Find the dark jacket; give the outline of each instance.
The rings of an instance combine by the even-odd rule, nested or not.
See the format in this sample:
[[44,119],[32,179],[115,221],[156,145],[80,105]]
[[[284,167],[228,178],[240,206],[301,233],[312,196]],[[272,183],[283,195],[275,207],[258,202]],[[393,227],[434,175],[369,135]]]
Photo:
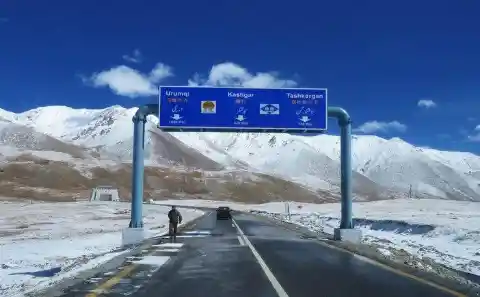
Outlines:
[[179,211],[175,209],[171,209],[168,214],[169,222],[177,224],[182,222],[182,217]]

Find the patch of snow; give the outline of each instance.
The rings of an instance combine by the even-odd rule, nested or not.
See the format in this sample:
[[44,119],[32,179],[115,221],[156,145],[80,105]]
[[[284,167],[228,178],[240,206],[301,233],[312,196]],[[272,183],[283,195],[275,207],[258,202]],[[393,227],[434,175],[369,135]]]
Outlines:
[[34,156],[44,159],[53,161],[62,162],[71,162],[75,160],[71,155],[64,153],[52,151],[26,151],[23,153],[30,153]]
[[[0,272],[0,280],[2,296],[9,296],[43,288],[83,270],[95,267],[121,253],[121,230],[127,227],[130,219],[129,203],[100,202],[54,203],[34,203],[0,202]],[[145,227],[150,229],[149,236],[156,236],[164,234],[168,231],[167,207],[152,205],[144,205],[144,219]],[[61,272],[54,277],[33,277],[32,273],[61,266]],[[182,213],[185,223],[201,215],[201,211],[186,208]]]
[[17,149],[16,147],[4,145],[0,145],[0,160],[3,156],[3,160],[4,159],[17,156],[21,154],[22,153],[21,150]]
[[384,255],[387,257],[391,256],[392,254],[390,250],[383,248],[379,248],[378,250]]
[[161,266],[165,264],[171,257],[167,256],[144,256],[142,259],[135,261],[132,262],[136,264],[148,265],[157,266]]

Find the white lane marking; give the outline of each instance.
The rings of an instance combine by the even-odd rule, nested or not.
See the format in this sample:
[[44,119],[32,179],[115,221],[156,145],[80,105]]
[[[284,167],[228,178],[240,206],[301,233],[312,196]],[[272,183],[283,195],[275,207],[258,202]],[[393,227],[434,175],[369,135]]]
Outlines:
[[171,248],[167,248],[163,249],[164,248],[160,249],[157,249],[154,251],[159,252],[179,252],[180,250],[181,249]]
[[140,260],[136,261],[132,261],[133,263],[138,264],[148,265],[157,266],[161,266],[165,264],[170,258],[169,256],[145,256]]
[[154,247],[159,248],[157,247],[164,248],[181,248],[183,245],[183,243],[164,243],[160,244],[151,245]]
[[192,234],[193,235],[197,234],[200,235],[211,235],[212,233],[212,231],[208,230],[194,230],[190,231],[184,231],[181,233],[188,235]]
[[271,271],[258,252],[247,237],[243,232],[234,219],[232,219],[233,224],[234,224],[241,236],[244,241],[250,249],[259,264],[279,297],[288,297],[288,295]]
[[237,237],[239,242],[241,246],[245,246],[245,243],[243,239],[239,234]]

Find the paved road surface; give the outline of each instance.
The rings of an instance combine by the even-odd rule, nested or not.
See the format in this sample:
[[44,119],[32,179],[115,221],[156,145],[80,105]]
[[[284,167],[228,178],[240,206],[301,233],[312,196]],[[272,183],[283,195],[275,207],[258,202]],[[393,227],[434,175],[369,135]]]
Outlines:
[[418,279],[406,276],[340,250],[334,249],[312,239],[305,239],[299,234],[281,227],[270,221],[247,214],[234,214],[234,221],[217,221],[214,214],[210,213],[188,229],[183,231],[176,244],[168,244],[166,239],[144,253],[150,255],[131,260],[137,265],[126,265],[116,272],[73,287],[64,296],[105,296],[166,297],[287,297],[351,297],[360,296],[365,297],[406,296],[437,297],[466,296],[441,287],[431,285]]

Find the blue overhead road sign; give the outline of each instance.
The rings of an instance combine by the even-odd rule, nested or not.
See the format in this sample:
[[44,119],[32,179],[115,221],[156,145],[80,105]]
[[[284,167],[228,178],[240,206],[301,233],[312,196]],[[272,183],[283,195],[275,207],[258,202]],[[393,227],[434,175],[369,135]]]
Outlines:
[[213,87],[172,87],[160,87],[159,94],[159,128],[165,131],[213,131],[236,132],[287,132],[314,133],[327,132],[327,89],[264,89]]
[[263,89],[215,87],[166,87],[159,87],[159,104],[149,104],[140,106],[133,117],[134,129],[132,172],[132,198],[131,219],[128,230],[132,230],[138,239],[135,228],[143,228],[142,209],[144,190],[144,152],[145,127],[147,116],[157,113],[159,117],[159,128],[165,131],[199,131],[212,132],[216,131],[233,132],[285,132],[293,134],[306,133],[310,132],[316,134],[326,132],[328,117],[336,118],[340,128],[341,178],[341,213],[340,228],[334,228],[334,239],[339,240],[345,239],[350,241],[361,240],[361,231],[354,229],[352,218],[352,194],[351,137],[351,119],[346,110],[340,107],[327,107],[327,89]]

